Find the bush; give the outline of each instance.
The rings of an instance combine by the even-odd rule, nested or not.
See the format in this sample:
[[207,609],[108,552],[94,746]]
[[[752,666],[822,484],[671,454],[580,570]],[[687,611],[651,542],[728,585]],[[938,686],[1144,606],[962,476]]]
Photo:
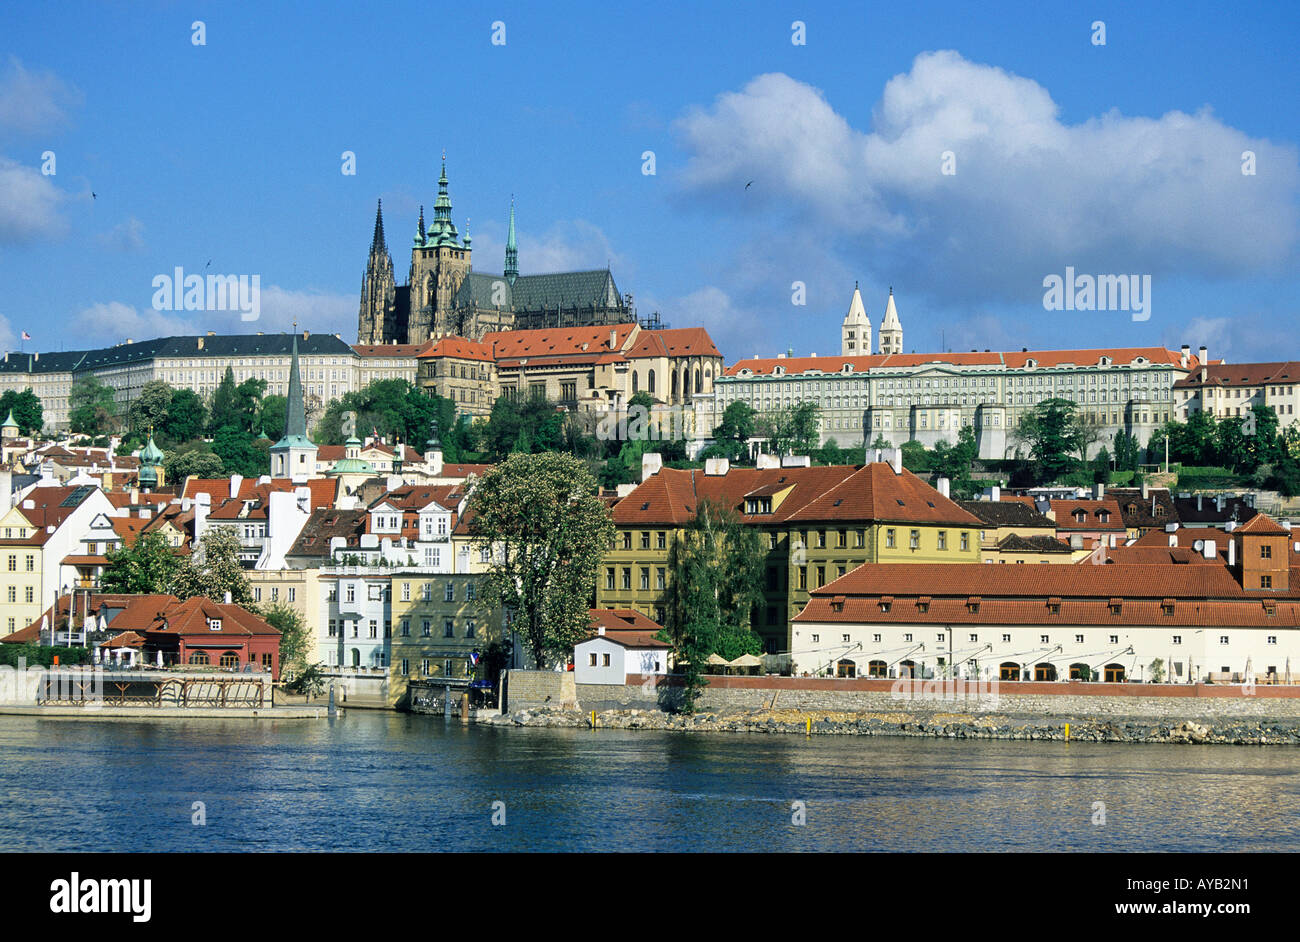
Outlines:
[[22,644],[0,644],[0,664],[17,668],[20,658],[24,659],[27,666],[38,666],[49,667],[53,666],[54,658],[58,657],[60,666],[72,666],[92,663],[92,655],[90,649],[78,647],[56,647],[42,646],[32,643]]

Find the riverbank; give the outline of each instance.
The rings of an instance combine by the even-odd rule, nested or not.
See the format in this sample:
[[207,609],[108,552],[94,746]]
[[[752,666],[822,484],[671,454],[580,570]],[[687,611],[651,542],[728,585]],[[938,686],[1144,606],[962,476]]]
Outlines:
[[[647,730],[705,733],[736,732],[742,733],[911,737],[988,740],[1025,740],[1178,744],[1300,745],[1300,721],[1292,718],[1207,717],[1174,721],[1164,717],[1080,717],[1076,719],[995,713],[846,713],[823,711],[753,711],[742,713],[700,713],[690,716],[654,710],[631,709],[594,712],[594,729]],[[477,723],[500,727],[593,728],[593,713],[547,708],[478,717]]]
[[144,706],[139,707],[44,705],[36,706],[0,705],[0,716],[8,715],[73,720],[161,720],[178,718],[280,720],[319,719],[327,716],[326,706],[281,706],[264,708]]

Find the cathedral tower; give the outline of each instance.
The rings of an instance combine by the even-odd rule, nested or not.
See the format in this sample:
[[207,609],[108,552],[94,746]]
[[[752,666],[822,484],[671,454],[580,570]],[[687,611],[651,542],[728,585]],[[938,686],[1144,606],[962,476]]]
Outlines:
[[878,334],[879,342],[879,353],[883,355],[903,353],[903,333],[896,309],[891,287],[884,317]]
[[518,276],[518,254],[515,227],[514,199],[512,195],[510,210],[505,257],[504,275],[508,282],[513,286]]
[[449,195],[444,155],[433,221],[425,231],[422,213],[413,248],[409,281],[410,309],[407,336],[402,342],[421,345],[431,339],[462,332],[453,309],[453,300],[471,266],[471,250],[468,243],[462,243],[451,217],[452,206]]
[[386,244],[382,216],[382,199],[377,208],[374,234],[362,286],[359,316],[358,344],[380,344],[392,342],[397,327],[394,323],[396,286],[393,263]]
[[871,325],[865,309],[857,283],[856,282],[849,309],[842,323],[842,355],[847,356],[869,355],[871,351]]

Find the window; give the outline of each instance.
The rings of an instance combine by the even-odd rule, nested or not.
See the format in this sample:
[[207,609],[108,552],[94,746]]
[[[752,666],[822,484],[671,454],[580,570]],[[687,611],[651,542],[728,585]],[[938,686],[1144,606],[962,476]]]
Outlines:
[[826,584],[825,567],[823,566],[817,566],[817,586],[821,587]]
[[651,536],[649,531],[641,531],[641,550],[648,550],[650,547],[650,538]]
[[894,548],[896,545],[895,529],[890,528],[886,530],[886,548]]
[[34,572],[34,555],[27,555],[25,558],[25,568],[27,572]]
[[909,535],[909,547],[913,550],[919,549],[920,539],[920,535],[919,530],[911,529]]
[[664,590],[666,587],[666,569],[660,566],[656,571],[656,590]]
[[328,624],[328,637],[334,637],[337,635],[337,623],[335,619],[329,619]]
[[1075,643],[1080,644],[1084,643],[1084,636],[1081,634],[1077,634],[1073,637],[1075,638]]
[[475,638],[475,633],[476,627],[474,619],[471,618],[466,621],[466,638],[471,639]]
[[34,589],[31,585],[24,588],[25,600],[26,603],[32,603],[34,600]]
[[1271,575],[1261,575],[1261,588],[1272,588],[1272,579]]
[[1119,639],[1117,635],[1109,635],[1109,644],[1118,644]]
[[444,624],[444,638],[454,638],[454,621],[451,619],[445,619]]
[[349,584],[346,589],[345,597],[347,602],[350,603],[355,602],[355,586],[350,584]]
[[[1277,636],[1267,636],[1266,643],[1270,645],[1274,645],[1277,644]],[[1271,669],[1269,673],[1272,673]]]
[[597,667],[597,653],[594,652],[589,654],[589,666],[593,667]]
[[623,550],[632,550],[632,536],[631,531],[624,531],[622,535]]
[[819,643],[820,639],[819,634],[812,634],[811,639],[812,643]]
[[403,658],[401,661],[401,673],[404,677],[409,675],[409,659]]
[[1003,633],[1002,638],[1002,643],[1011,643],[1011,635]]
[[401,589],[401,601],[410,601],[410,582],[403,582]]
[[632,571],[630,567],[624,567],[622,571],[622,579],[621,588],[624,590],[631,590],[631,573]]
[[612,567],[606,567],[606,590],[611,591],[615,589],[615,569]]
[[428,619],[422,619],[422,637],[431,637],[431,621]]
[[207,624],[210,631],[220,631],[222,627],[222,620],[219,618],[207,618]]
[[1050,644],[1050,639],[1048,635],[1040,635],[1040,643],[1045,644]]
[[1229,636],[1219,636],[1219,643],[1225,645],[1229,644]]
[[465,595],[466,601],[472,601],[476,600],[476,587],[475,583],[471,581],[466,583],[465,588]]
[[937,535],[937,548],[942,551],[947,549],[947,531],[939,531]]
[[960,535],[960,551],[969,551],[969,532],[962,532]]
[[913,638],[912,633],[905,633],[904,638],[904,642],[912,642]]
[[[666,548],[666,535],[665,531],[658,531],[656,535],[657,542],[656,545],[657,549],[662,550]],[[773,548],[775,548],[775,534],[773,534]]]
[[881,642],[882,636],[878,632],[873,635],[873,642],[877,643]]
[[410,618],[402,618],[400,625],[400,629],[402,637],[409,637],[410,633]]

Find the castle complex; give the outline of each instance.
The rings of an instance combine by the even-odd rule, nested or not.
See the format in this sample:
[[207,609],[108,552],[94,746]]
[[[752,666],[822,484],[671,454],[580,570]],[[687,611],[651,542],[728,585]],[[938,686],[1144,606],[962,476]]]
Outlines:
[[478,340],[490,331],[616,325],[633,319],[608,269],[531,275],[519,275],[513,200],[511,205],[504,265],[500,273],[473,271],[471,235],[460,236],[454,224],[444,158],[432,223],[426,225],[422,206],[412,247],[407,284],[397,286],[393,261],[387,246],[380,203],[361,291],[357,343],[363,345],[419,344],[449,336]]

